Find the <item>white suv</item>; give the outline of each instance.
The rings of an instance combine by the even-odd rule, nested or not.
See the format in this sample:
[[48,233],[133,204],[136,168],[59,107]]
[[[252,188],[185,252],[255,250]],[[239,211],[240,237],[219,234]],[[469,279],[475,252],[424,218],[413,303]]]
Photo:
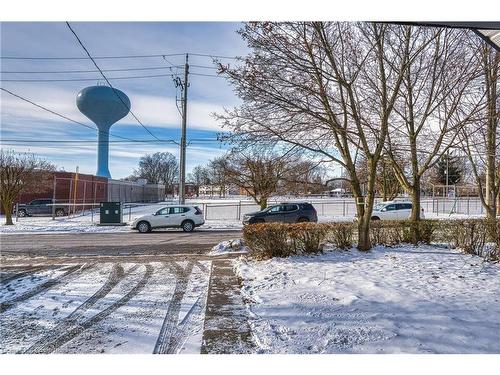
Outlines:
[[[373,210],[371,220],[405,220],[410,218],[412,210],[412,203],[408,202],[386,201],[387,202],[382,202],[375,205]],[[424,218],[424,211],[425,210],[421,209],[420,217],[423,219]]]
[[136,218],[132,224],[132,229],[136,229],[141,233],[145,233],[157,228],[182,228],[185,232],[189,232],[193,231],[195,227],[202,226],[205,222],[203,217],[203,213],[197,206],[179,205],[174,205],[165,207],[152,214],[146,215]]

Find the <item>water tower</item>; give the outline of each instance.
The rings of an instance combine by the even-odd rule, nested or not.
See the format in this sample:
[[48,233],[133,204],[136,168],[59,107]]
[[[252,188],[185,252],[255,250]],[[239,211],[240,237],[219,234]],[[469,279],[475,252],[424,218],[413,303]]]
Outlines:
[[116,122],[127,115],[131,106],[130,101],[126,94],[119,90],[106,86],[91,86],[85,88],[78,93],[76,103],[79,110],[88,118],[96,124],[99,130],[98,135],[98,147],[97,170],[96,175],[104,177],[111,178],[108,165],[109,153],[109,128]]

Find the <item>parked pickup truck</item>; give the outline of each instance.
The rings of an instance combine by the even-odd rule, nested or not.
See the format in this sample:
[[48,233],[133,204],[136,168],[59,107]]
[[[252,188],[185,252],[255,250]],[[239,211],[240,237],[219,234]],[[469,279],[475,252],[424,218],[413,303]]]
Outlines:
[[[18,204],[18,210],[17,215],[18,217],[35,216],[51,216],[53,208],[51,204],[52,204],[52,199],[48,198],[41,199],[36,199],[26,204]],[[60,217],[63,216],[68,215],[68,206],[60,205],[55,205],[55,215]],[[14,206],[14,215],[16,209]]]

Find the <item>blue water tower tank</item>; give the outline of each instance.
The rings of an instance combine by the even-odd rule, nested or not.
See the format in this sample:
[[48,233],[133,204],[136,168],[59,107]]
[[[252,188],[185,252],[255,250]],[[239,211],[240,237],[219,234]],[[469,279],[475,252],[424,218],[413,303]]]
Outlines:
[[85,88],[78,93],[76,103],[79,110],[96,125],[99,130],[98,135],[98,147],[97,170],[96,175],[104,177],[111,178],[108,165],[109,153],[109,130],[112,125],[124,117],[129,113],[131,106],[130,101],[126,94],[117,89],[106,86],[91,86]]

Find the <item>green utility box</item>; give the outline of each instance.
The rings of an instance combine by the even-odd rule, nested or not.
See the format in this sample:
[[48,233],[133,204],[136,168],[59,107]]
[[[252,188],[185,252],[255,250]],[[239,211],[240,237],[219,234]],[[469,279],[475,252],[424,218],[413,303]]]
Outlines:
[[123,223],[122,208],[121,202],[100,202],[100,221],[99,225],[126,225]]

